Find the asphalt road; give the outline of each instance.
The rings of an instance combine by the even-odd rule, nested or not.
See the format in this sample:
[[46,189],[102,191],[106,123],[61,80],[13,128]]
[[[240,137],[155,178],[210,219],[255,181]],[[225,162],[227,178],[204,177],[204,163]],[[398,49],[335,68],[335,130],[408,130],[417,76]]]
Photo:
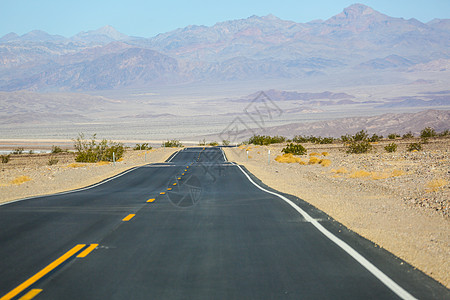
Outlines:
[[320,211],[297,198],[277,192],[267,187],[241,167],[227,161],[220,148],[188,148],[178,152],[165,163],[149,165],[133,169],[94,186],[72,192],[24,200],[0,206],[0,300],[9,299],[402,299],[450,299],[449,290],[406,263],[347,229]]

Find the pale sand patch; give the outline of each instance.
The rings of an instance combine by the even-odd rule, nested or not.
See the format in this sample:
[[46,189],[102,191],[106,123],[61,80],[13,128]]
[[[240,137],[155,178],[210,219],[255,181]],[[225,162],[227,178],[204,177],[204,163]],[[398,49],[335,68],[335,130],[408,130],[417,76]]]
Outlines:
[[[319,165],[301,165],[297,163],[278,163],[273,159],[281,153],[281,146],[252,146],[251,154],[252,158],[247,161],[245,147],[238,148],[224,148],[227,158],[244,166],[267,185],[282,192],[294,195],[312,204],[352,230],[370,240],[411,264],[448,287],[450,286],[450,234],[450,222],[448,217],[437,211],[405,202],[401,189],[418,189],[420,185],[415,170],[408,175],[385,179],[348,178],[348,174],[338,174],[331,172],[332,168],[338,169],[345,166],[348,170],[364,168],[380,169],[393,165],[397,159],[406,160],[405,154],[386,155],[382,153],[369,155],[352,156],[335,149],[335,146],[309,146],[315,148],[319,147],[331,153],[326,158],[331,160],[331,167],[323,167]],[[268,165],[268,149],[271,149],[271,161]],[[448,172],[446,161],[441,172]],[[448,189],[439,197],[447,197]],[[442,153],[438,153],[437,160],[442,160]],[[410,165],[417,161],[415,157],[413,161],[409,161]],[[444,153],[448,156],[448,150]]]
[[[150,163],[165,162],[171,154],[180,149],[172,148],[159,148],[148,151],[127,151],[124,156],[123,160],[114,164],[86,164],[74,163],[74,159],[73,154],[62,154],[51,156],[48,154],[25,155],[13,156],[8,164],[0,164],[0,203],[23,198],[57,193],[84,187],[97,183],[134,167]],[[12,184],[13,180],[21,176],[28,176],[31,180],[18,184]],[[60,161],[55,165],[48,165],[49,157],[55,157]]]

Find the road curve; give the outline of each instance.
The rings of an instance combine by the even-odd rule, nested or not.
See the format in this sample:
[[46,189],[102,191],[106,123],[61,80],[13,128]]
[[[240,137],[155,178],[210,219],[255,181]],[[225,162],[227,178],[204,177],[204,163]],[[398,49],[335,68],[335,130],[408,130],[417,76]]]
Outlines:
[[15,299],[286,299],[450,299],[449,290],[398,258],[352,232],[320,211],[298,198],[280,193],[266,186],[242,167],[228,161],[220,147],[204,148],[185,148],[160,164],[151,164],[128,171],[94,186],[70,192],[19,201],[0,206],[0,300]]

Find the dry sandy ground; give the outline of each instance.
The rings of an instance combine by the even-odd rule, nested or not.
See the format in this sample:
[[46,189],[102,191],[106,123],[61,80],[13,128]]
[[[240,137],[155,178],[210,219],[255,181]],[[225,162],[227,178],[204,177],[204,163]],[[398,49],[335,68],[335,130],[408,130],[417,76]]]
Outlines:
[[[50,194],[80,188],[93,184],[122,172],[133,167],[148,163],[163,162],[173,153],[178,149],[172,148],[158,148],[158,149],[147,151],[127,151],[124,156],[123,161],[117,162],[114,166],[112,163],[106,164],[89,164],[75,163],[73,153],[63,153],[54,155],[44,154],[31,154],[12,155],[9,163],[0,163],[0,203],[8,201],[32,196]],[[58,160],[57,164],[49,165],[50,158]]]
[[[316,158],[332,161],[329,166],[294,163],[280,163],[274,160],[275,156],[281,154],[282,146],[250,146],[248,161],[245,147],[224,149],[228,159],[243,165],[266,184],[280,191],[294,195],[312,204],[349,228],[398,256],[450,288],[450,234],[449,200],[450,164],[449,160],[450,148],[450,139],[428,143],[421,152],[406,152],[406,145],[400,145],[396,153],[386,153],[383,148],[383,144],[376,145],[375,151],[369,154],[347,154],[341,145],[303,145],[308,149],[308,153],[317,152]],[[303,161],[309,162],[310,155],[301,156]],[[268,149],[271,149],[271,161],[268,165]],[[323,156],[321,152],[328,152],[329,156]]]

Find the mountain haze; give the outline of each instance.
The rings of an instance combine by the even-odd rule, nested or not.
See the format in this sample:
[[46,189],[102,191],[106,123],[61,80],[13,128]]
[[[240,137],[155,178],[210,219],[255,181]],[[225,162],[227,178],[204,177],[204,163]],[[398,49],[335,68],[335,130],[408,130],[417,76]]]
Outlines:
[[221,82],[263,79],[291,79],[337,75],[343,73],[354,74],[363,70],[377,71],[388,70],[415,72],[414,66],[450,59],[450,20],[434,20],[426,24],[414,19],[393,18],[362,4],[354,4],[328,20],[302,23],[284,20],[272,15],[262,16],[252,16],[246,19],[226,21],[210,26],[189,26],[148,38],[131,37],[119,32],[110,26],[80,33],[70,38],[50,34],[36,30],[20,36],[12,32],[0,38],[0,90],[11,91],[26,89],[41,91],[52,90],[66,90],[81,91],[113,89],[180,83],[217,81]]

